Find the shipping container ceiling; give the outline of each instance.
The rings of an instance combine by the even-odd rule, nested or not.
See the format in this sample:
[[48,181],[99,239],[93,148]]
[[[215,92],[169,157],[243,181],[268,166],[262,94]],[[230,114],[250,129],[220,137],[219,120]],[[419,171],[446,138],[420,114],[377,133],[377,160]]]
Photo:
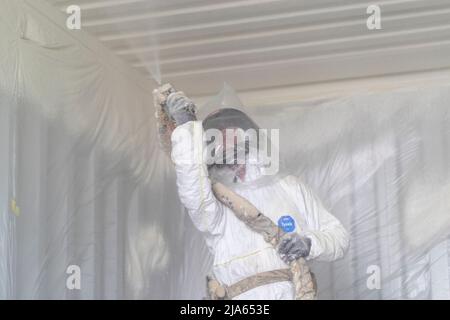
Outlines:
[[[150,78],[156,62],[160,65],[163,82],[170,82],[192,95],[199,96],[215,94],[225,80],[240,91],[247,91],[345,81],[363,78],[447,70],[450,66],[450,0],[389,0],[385,1],[335,0],[171,0],[47,0],[64,12],[69,5],[76,4],[82,8],[82,28],[90,33],[129,65],[145,76]],[[381,30],[368,30],[366,23],[368,17],[367,6],[377,4],[381,9]]]

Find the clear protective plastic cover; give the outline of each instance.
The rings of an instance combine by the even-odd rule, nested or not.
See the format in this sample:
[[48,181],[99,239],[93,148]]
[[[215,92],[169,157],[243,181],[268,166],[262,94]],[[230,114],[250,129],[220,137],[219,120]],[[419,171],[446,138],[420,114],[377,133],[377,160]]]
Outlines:
[[[86,36],[68,38],[64,30],[54,27],[60,16],[45,16],[42,1],[2,0],[0,6],[0,149],[0,299],[156,299],[204,298],[205,294],[205,276],[213,268],[213,260],[202,234],[195,228],[178,199],[173,164],[159,147],[150,84],[127,73],[125,66]],[[280,178],[292,175],[301,180],[315,192],[329,212],[339,219],[350,234],[350,247],[344,258],[333,262],[311,262],[319,287],[319,299],[379,299],[450,298],[448,236],[450,229],[450,170],[449,166],[450,134],[449,111],[450,87],[444,85],[358,95],[338,100],[308,104],[302,103],[250,109],[238,104],[238,99],[229,86],[198,111],[200,119],[221,106],[241,109],[262,128],[279,130]],[[270,196],[271,184],[258,183],[257,188],[265,188]]]

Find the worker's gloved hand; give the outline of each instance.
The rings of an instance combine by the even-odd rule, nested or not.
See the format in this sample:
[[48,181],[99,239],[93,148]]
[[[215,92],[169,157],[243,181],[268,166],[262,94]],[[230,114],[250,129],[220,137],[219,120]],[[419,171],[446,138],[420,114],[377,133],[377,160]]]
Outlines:
[[166,104],[168,113],[175,121],[177,126],[181,125],[187,122],[196,120],[196,107],[193,101],[188,98],[181,92],[172,92],[167,98]]
[[278,247],[278,252],[283,261],[288,264],[292,261],[297,259],[301,257],[306,257],[309,255],[311,247],[311,241],[308,237],[303,237],[296,233],[286,233],[281,239],[280,245]]

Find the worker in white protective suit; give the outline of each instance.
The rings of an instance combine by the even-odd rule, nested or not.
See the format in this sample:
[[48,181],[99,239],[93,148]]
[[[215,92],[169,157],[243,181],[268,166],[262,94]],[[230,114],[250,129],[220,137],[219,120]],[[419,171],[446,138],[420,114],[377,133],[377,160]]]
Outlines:
[[[244,164],[230,163],[206,163],[207,142],[204,137],[204,131],[214,128],[222,132],[226,129],[258,129],[255,123],[244,113],[238,110],[229,108],[220,110],[208,116],[203,122],[197,121],[192,111],[193,102],[177,91],[168,96],[167,103],[168,111],[178,125],[171,135],[172,149],[171,156],[175,166],[179,196],[196,228],[202,232],[209,248],[214,256],[213,275],[221,284],[229,287],[253,277],[277,270],[285,270],[291,260],[303,257],[309,260],[333,261],[342,257],[347,249],[349,241],[348,234],[340,222],[326,210],[314,193],[297,178],[292,176],[264,179],[264,167],[256,161],[251,161],[247,143],[245,152],[246,160]],[[261,235],[253,231],[228,208],[215,198],[211,186],[211,179],[219,179],[235,192],[249,201],[286,232],[277,250],[265,241]],[[259,281],[257,285],[245,285],[245,290],[238,291],[238,295],[230,298],[237,299],[294,299],[294,291],[292,283],[286,279],[274,282],[272,277],[272,281]],[[237,147],[233,145],[233,151],[221,153],[219,157],[235,157]],[[213,150],[227,149],[228,145],[225,141],[216,141],[217,145]]]

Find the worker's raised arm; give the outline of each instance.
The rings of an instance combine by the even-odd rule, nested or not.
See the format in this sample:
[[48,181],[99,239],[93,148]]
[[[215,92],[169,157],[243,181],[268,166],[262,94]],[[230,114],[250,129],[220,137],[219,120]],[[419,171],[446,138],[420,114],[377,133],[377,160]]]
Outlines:
[[193,117],[183,111],[182,106],[191,104],[189,100],[179,93],[175,93],[168,98],[167,106],[175,113],[174,117],[177,121],[177,126],[171,136],[171,140],[172,148],[171,157],[175,167],[177,184],[179,196],[182,203],[187,210],[196,228],[203,232],[207,232],[214,235],[220,234],[221,230],[223,215],[223,206],[217,201],[212,192],[206,164],[204,160],[204,149],[203,130],[201,121],[193,120]]

